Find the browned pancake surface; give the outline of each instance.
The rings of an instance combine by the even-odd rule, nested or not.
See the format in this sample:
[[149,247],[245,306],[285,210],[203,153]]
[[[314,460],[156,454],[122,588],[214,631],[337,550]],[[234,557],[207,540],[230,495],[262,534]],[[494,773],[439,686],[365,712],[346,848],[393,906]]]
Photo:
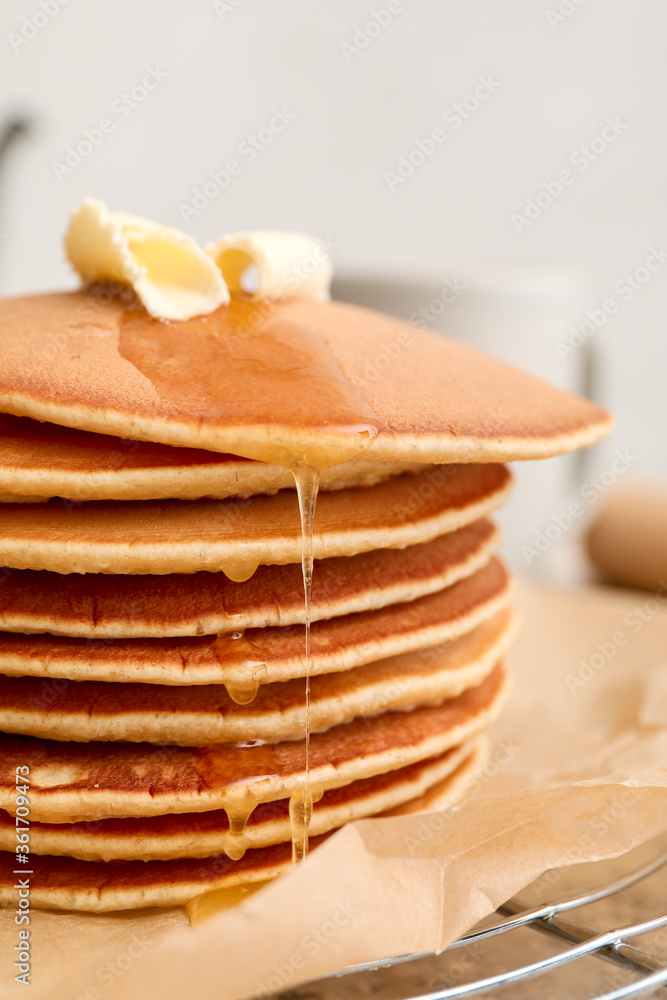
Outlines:
[[[0,633],[0,673],[9,676],[28,676],[161,685],[190,685],[223,684],[235,689],[305,676],[305,627],[298,625],[255,629],[225,635],[172,639],[128,639],[93,642],[80,638]],[[395,606],[317,621],[311,624],[310,669],[311,676],[354,667],[374,660],[449,640],[493,612],[497,599],[508,591],[508,578],[495,559],[483,569],[435,593]]]
[[[41,504],[0,504],[0,562],[19,569],[50,570],[62,573],[118,573],[163,575],[176,572],[223,571],[234,579],[246,580],[262,564],[301,563],[302,534],[296,491],[284,490],[273,496],[257,496],[245,500],[197,501],[93,502],[79,505],[56,500]],[[498,506],[508,493],[511,477],[506,467],[495,464],[441,466],[414,476],[406,475],[366,488],[324,493],[319,499],[314,520],[313,551],[316,558],[348,556],[378,548],[401,547],[425,541],[471,522]]]
[[[209,317],[163,326],[156,320],[134,332],[127,328],[124,306],[118,301],[102,302],[91,293],[80,292],[7,299],[0,302],[0,407],[7,412],[99,432],[239,454],[239,443],[287,440],[309,424],[322,406],[322,385],[318,378],[260,383],[262,391],[253,391],[252,381],[226,385],[224,394],[214,390],[226,377],[227,351],[240,356],[231,339],[244,336],[238,331],[239,307],[223,307]],[[269,332],[281,329],[284,348],[308,333],[330,348],[334,363],[359,393],[359,399],[384,427],[367,454],[375,460],[471,461],[540,457],[594,442],[610,429],[610,417],[594,404],[575,398],[459,343],[371,311],[337,303],[321,303],[296,299],[273,305],[245,343],[250,353]],[[367,367],[388,347],[393,344],[400,357],[379,378],[367,379]]]
[[[67,824],[32,823],[30,827],[30,851],[36,854],[62,855],[92,861],[106,861],[120,859],[162,860],[189,857],[209,857],[229,850],[230,856],[238,856],[240,850],[260,847],[291,840],[291,831],[288,799],[259,804],[248,819],[243,831],[232,833],[225,810],[133,819],[113,819]],[[483,756],[480,746],[465,744],[434,758],[325,792],[314,805],[310,830],[312,837],[328,832],[346,822],[403,805],[433,790],[449,777],[456,779],[472,772]],[[0,810],[0,850],[12,850],[15,845],[15,818]]]
[[[113,898],[108,906],[100,905],[100,910],[128,906],[128,896],[136,900],[133,905],[167,905],[174,895],[173,890],[177,886],[183,895],[179,902],[184,902],[214,885],[224,884],[233,885],[275,877],[292,864],[291,843],[283,843],[274,846],[248,851],[240,861],[233,861],[224,854],[205,859],[181,859],[169,861],[137,861],[91,862],[62,857],[35,855],[31,860],[31,894],[33,904],[58,908],[98,909],[94,904],[78,906],[81,896],[90,895],[102,898],[105,888],[113,888]],[[17,892],[13,888],[17,878],[13,873],[16,855],[0,851],[0,904],[10,905]],[[326,835],[311,840],[310,847],[314,849],[325,839]],[[151,902],[142,900],[142,892],[150,892]],[[164,887],[164,897],[157,891],[158,887]]]
[[[0,413],[0,494],[20,494],[34,498],[63,497],[77,501],[102,500],[194,499],[208,497],[248,496],[259,493],[271,493],[294,486],[293,476],[288,469],[227,454],[131,440],[83,431]],[[422,471],[419,465],[369,463],[359,460],[333,467],[322,475],[321,490],[368,485],[407,471]]]
[[[250,580],[238,585],[220,573],[181,574],[158,576],[91,574],[87,575],[5,570],[0,576],[0,627],[11,632],[39,632],[96,638],[186,636],[221,633],[257,627],[290,625],[304,623],[303,577],[299,564],[281,566],[260,566]],[[378,550],[351,557],[340,557],[315,561],[312,592],[312,619],[317,620],[403,602],[442,589],[486,562],[497,539],[493,526],[484,519],[455,532],[402,550]]]
[[[66,741],[126,741],[195,746],[257,740],[271,744],[305,736],[305,686],[303,678],[261,686],[250,704],[240,705],[231,699],[223,686],[167,687],[153,685],[55,681],[45,684],[35,679],[0,677],[0,727],[3,731]],[[516,627],[512,614],[501,614],[451,641],[370,663],[352,670],[316,676],[310,682],[309,732],[316,733],[358,717],[373,717],[385,711],[439,703],[480,682],[507,651]],[[496,599],[486,613],[497,609],[501,601]],[[470,630],[470,623],[463,620],[459,628]]]
[[[31,878],[31,906],[100,912],[149,906],[183,905],[203,892],[215,888],[226,888],[260,882],[289,869],[291,861],[290,845],[286,837],[272,846],[262,844],[248,850],[240,860],[232,863],[221,853],[202,855],[203,861],[190,854],[185,857],[169,856],[174,860],[110,861],[83,860],[36,853],[31,859],[33,876],[38,871],[39,880]],[[319,815],[326,813],[339,824],[345,812],[356,813],[372,802],[377,813],[383,800],[390,807],[379,815],[396,815],[408,811],[412,813],[451,807],[464,795],[480,758],[477,748],[468,753],[462,746],[438,759],[421,765],[419,770],[404,768],[395,776],[382,776],[370,782],[356,782],[341,795],[327,793],[320,804]],[[73,833],[79,844],[91,845],[96,839],[107,844],[137,840],[137,825],[143,828],[146,821],[122,829],[108,821],[89,824]],[[193,850],[192,832],[179,826],[188,817],[174,817],[175,823],[169,828],[169,817],[165,817],[166,824],[148,823],[138,838],[142,843],[146,840],[165,846],[180,840]],[[0,852],[0,905],[12,905],[15,901],[15,878],[11,853]],[[213,844],[224,836],[223,817],[219,827],[206,825],[206,817],[192,816],[195,830],[200,819],[204,820],[195,836],[195,843]],[[282,812],[247,826],[256,833],[264,828],[289,830],[289,817]],[[67,836],[67,828],[35,824],[35,839],[38,843],[42,837],[58,841]],[[417,797],[396,808],[390,808],[396,785],[413,785]],[[418,787],[426,771],[432,775],[444,765],[445,777],[420,794]],[[315,848],[329,836],[327,831],[310,839],[310,847]],[[10,832],[5,819],[0,817],[0,838],[4,829]],[[446,761],[453,754],[456,766],[453,771]]]
[[[11,811],[15,796],[15,770],[18,762],[30,768],[31,817],[35,820],[69,822],[126,815],[144,816],[222,808],[236,810],[252,796],[253,804],[290,795],[303,779],[305,756],[303,741],[295,740],[268,746],[203,747],[161,747],[145,744],[63,743],[3,734],[0,738],[0,807]],[[417,708],[409,712],[387,712],[371,720],[359,719],[313,735],[310,745],[310,780],[312,789],[326,790],[438,755],[472,737],[486,727],[499,708],[506,686],[504,669],[499,665],[477,686],[438,706]]]

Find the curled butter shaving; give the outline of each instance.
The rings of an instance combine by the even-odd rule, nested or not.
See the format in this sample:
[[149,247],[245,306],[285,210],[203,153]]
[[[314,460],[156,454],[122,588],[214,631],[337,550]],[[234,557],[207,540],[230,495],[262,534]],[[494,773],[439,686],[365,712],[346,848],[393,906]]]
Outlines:
[[[329,300],[332,271],[331,260],[325,248],[314,238],[306,234],[277,231],[256,231],[228,234],[205,248],[218,265],[232,295],[244,293],[255,300],[276,299],[297,295],[322,301]],[[245,284],[244,279],[253,267],[254,288]]]
[[143,218],[119,212],[110,212],[102,202],[87,198],[73,214],[65,239],[66,253],[72,265],[86,283],[117,281],[131,285],[149,314],[155,317],[182,320],[209,313],[229,300],[229,293],[219,269],[190,236],[177,229],[163,226]]

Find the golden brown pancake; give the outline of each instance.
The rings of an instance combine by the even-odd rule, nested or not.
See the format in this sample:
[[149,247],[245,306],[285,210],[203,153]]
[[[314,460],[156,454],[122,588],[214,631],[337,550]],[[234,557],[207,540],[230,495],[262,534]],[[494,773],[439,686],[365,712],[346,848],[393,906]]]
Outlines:
[[[0,627],[8,632],[43,633],[99,639],[129,637],[162,637],[208,635],[269,626],[289,626],[304,623],[304,597],[301,565],[260,566],[249,581],[239,584],[228,580],[225,574],[204,572],[190,575],[142,576],[92,574],[86,575],[4,570],[0,575]],[[451,585],[485,565],[498,541],[497,531],[487,520],[481,520],[454,532],[402,550],[378,550],[363,554],[315,561],[312,593],[312,621],[409,601]]]
[[[0,738],[0,807],[11,813],[15,806],[15,770],[18,763],[29,766],[31,820],[47,822],[69,822],[128,816],[152,816],[178,812],[196,812],[224,808],[229,815],[246,818],[259,802],[286,798],[301,791],[304,779],[305,748],[302,740],[263,745],[195,748],[122,743],[66,743],[2,734]],[[434,757],[474,737],[486,729],[500,709],[506,687],[505,670],[499,665],[477,686],[438,706],[418,707],[409,712],[387,712],[372,719],[358,719],[313,735],[310,742],[310,785],[315,799],[321,792]]]
[[[255,849],[290,840],[291,836],[288,799],[259,804],[249,818],[242,833],[230,834],[228,817],[224,810],[129,819],[111,819],[70,824],[30,823],[30,849],[33,854],[63,855],[89,861],[130,860],[167,860],[181,857],[204,858],[231,851],[234,856],[241,850]],[[313,805],[312,836],[319,836],[350,821],[398,807],[431,793],[439,796],[441,783],[457,770],[462,778],[461,765],[465,763],[469,769],[481,759],[481,748],[476,745],[467,744],[446,751],[443,755],[325,792],[320,800]],[[0,811],[0,851],[16,850],[15,818]]]
[[[0,677],[0,730],[61,741],[123,741],[198,746],[259,740],[268,744],[301,738],[305,731],[305,686],[303,677],[261,686],[250,704],[236,704],[221,685],[182,687],[134,684],[108,684],[94,681],[41,683],[38,679]],[[482,682],[508,649],[516,631],[513,617],[502,616],[465,634],[457,640],[372,662],[351,670],[312,677],[310,687],[309,732],[318,733],[358,717],[372,717],[386,711],[407,710],[419,705],[439,704]]]
[[[30,898],[32,908],[96,912],[184,905],[195,897],[214,888],[230,888],[264,882],[288,871],[292,864],[292,848],[287,842],[275,846],[247,852],[241,860],[233,861],[223,854],[207,859],[180,859],[171,861],[85,862],[66,857],[42,856],[31,857]],[[16,906],[17,891],[14,887],[19,876],[12,874],[16,855],[0,851],[0,906]],[[311,840],[310,846],[313,850],[326,839],[326,835]]]
[[5,412],[100,433],[255,457],[268,446],[296,455],[344,437],[349,445],[364,427],[382,426],[365,455],[366,460],[397,462],[491,462],[543,457],[590,445],[610,430],[610,416],[591,403],[562,392],[462,344],[375,312],[348,305],[294,299],[277,304],[235,304],[191,321],[165,323],[128,312],[121,302],[89,291],[4,299],[0,304],[0,408]]
[[[100,502],[75,505],[56,500],[36,505],[8,504],[0,506],[0,562],[9,567],[66,573],[163,574],[222,571],[233,580],[246,581],[260,566],[302,562],[302,535],[296,491],[284,490],[273,496],[257,496],[245,500]],[[380,548],[403,548],[451,532],[487,514],[502,503],[510,489],[510,474],[504,466],[492,464],[437,467],[420,474],[402,476],[371,487],[323,494],[316,507],[313,536],[314,558],[348,556]]]
[[[305,630],[302,625],[279,628],[254,629],[225,635],[171,639],[131,639],[96,642],[78,638],[0,633],[0,673],[9,676],[166,685],[187,685],[224,684],[234,699],[242,702],[259,685],[305,676]],[[488,567],[448,588],[401,605],[319,621],[311,625],[310,676],[353,668],[375,660],[452,640],[496,612],[509,596],[509,580],[495,559]],[[47,691],[55,685],[38,682],[38,688]]]
[[[191,448],[182,448],[91,433],[0,413],[0,502],[41,502],[52,497],[64,497],[74,501],[180,499],[247,497],[258,493],[271,494],[294,485],[293,475],[282,466]],[[402,473],[422,471],[423,465],[410,463],[375,463],[358,460],[333,467],[322,474],[321,490],[369,486]]]
[[[204,859],[183,858],[163,861],[91,862],[35,853],[31,860],[31,906],[38,908],[65,909],[99,912],[154,906],[183,905],[203,893],[216,888],[227,888],[260,883],[289,870],[292,864],[291,845],[287,842],[275,846],[249,850],[240,861],[231,861],[224,853]],[[460,800],[470,783],[478,759],[474,751],[457,769],[411,804],[415,811],[447,808]],[[15,854],[0,851],[0,905],[15,906],[16,900]],[[310,847],[315,850],[329,834],[311,838]],[[376,796],[378,802],[386,793],[380,783]],[[391,775],[371,780],[384,783]]]

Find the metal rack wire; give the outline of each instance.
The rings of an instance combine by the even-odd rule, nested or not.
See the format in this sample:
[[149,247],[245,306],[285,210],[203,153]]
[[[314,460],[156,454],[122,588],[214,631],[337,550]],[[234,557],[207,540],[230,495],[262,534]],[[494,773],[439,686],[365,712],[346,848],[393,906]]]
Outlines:
[[[450,1000],[456,998],[489,995],[515,996],[515,991],[506,989],[533,980],[536,992],[521,993],[525,996],[562,996],[552,978],[554,971],[589,958],[617,967],[629,981],[602,992],[580,994],[592,1000],[619,1000],[626,997],[650,996],[667,998],[667,957],[658,957],[635,940],[667,927],[667,849],[663,841],[657,854],[639,865],[628,855],[627,871],[593,890],[570,894],[555,902],[529,907],[518,896],[501,906],[489,921],[452,943],[439,958],[428,955],[407,955],[381,962],[345,968],[333,977],[292,990],[281,996],[283,1000],[323,1000],[334,997],[367,996],[370,992],[379,1000]],[[552,953],[506,970],[452,985],[434,983],[433,964],[463,949],[473,949],[488,941],[500,939],[519,930],[547,937]],[[620,895],[650,879],[655,881],[654,891],[662,902],[662,914],[600,932],[573,918],[573,912]],[[580,981],[583,989],[590,976],[582,971]],[[376,974],[376,980],[371,983],[370,974]],[[401,976],[395,975],[400,966]]]

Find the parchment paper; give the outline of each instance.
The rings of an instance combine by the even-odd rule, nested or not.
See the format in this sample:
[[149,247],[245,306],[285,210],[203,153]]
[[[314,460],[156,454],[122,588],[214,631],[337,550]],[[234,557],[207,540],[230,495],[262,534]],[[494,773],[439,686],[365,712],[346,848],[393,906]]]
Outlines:
[[[100,916],[34,912],[31,927],[32,964],[30,998],[116,1000],[249,997],[277,992],[347,965],[410,952],[436,952],[546,870],[619,855],[667,830],[667,610],[654,596],[593,589],[565,592],[532,585],[519,588],[518,604],[523,616],[523,633],[510,662],[515,681],[508,706],[491,736],[489,758],[470,801],[447,814],[362,821],[342,830],[311,855],[307,863],[230,910],[193,929],[181,910]],[[12,912],[0,913],[0,997],[25,996],[25,986],[13,984],[13,946],[18,938]]]

